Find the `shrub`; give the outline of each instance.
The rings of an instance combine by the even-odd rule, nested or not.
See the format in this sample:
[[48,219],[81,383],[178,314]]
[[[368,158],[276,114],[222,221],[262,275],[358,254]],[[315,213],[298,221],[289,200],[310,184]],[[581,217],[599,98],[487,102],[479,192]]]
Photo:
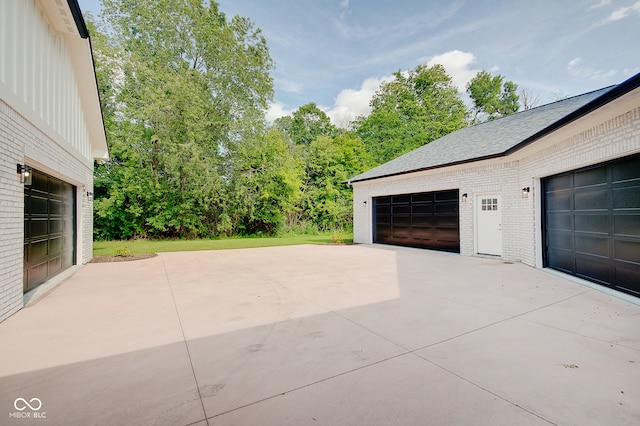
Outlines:
[[133,253],[131,249],[127,246],[121,246],[123,247],[118,247],[115,252],[116,252],[116,256],[123,257],[128,257],[133,256]]

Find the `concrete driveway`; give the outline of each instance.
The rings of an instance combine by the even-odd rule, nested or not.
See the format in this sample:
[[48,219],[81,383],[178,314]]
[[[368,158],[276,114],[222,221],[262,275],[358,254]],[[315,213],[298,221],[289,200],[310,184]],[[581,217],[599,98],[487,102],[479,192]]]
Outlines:
[[350,246],[302,246],[206,252],[168,253],[144,261],[87,265],[46,296],[0,324],[0,424],[111,425],[584,425],[640,425],[640,307],[550,273],[498,260],[411,249],[354,245]]

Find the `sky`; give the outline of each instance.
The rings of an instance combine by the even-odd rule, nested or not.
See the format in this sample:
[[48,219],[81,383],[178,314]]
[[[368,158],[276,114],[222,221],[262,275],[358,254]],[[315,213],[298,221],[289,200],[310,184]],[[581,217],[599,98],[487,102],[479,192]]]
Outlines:
[[[463,95],[468,81],[479,71],[484,69],[514,82],[540,105],[619,83],[640,72],[640,0],[293,0],[219,0],[220,9],[230,19],[234,14],[249,18],[264,34],[276,67],[273,72],[275,95],[267,116],[270,121],[287,114],[310,102],[314,102],[331,117],[333,123],[343,126],[355,118],[370,113],[369,102],[382,81],[389,80],[394,72],[412,69],[421,64],[442,64]],[[100,11],[100,0],[78,0],[82,11],[98,15]]]

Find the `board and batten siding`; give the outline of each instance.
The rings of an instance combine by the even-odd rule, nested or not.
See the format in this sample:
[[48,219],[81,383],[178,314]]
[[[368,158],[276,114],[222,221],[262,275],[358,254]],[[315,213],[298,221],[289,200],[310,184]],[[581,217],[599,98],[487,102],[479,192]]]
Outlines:
[[[80,37],[56,32],[51,26],[45,14],[36,0],[1,0],[0,5],[0,49],[2,53],[0,64],[0,97],[14,109],[87,166],[92,167],[94,155],[91,144],[88,126],[73,64],[73,54],[68,47],[89,49],[88,43],[75,44]],[[58,2],[66,10],[66,0],[47,0],[54,4]],[[66,20],[74,27],[73,17],[69,16]]]

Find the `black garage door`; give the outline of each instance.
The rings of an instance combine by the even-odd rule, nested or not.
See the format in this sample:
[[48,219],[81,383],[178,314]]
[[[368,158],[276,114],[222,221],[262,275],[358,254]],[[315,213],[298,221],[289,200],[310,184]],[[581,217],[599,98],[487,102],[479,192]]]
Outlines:
[[459,221],[459,205],[458,190],[396,195],[373,198],[374,230],[374,242],[379,243],[442,250],[456,252],[460,252]]
[[633,157],[546,178],[543,182],[545,218],[544,228],[545,244],[545,265],[552,268],[631,294],[640,295],[640,157]]
[[24,291],[27,292],[75,263],[75,187],[61,180],[38,171],[34,170],[32,184],[25,186],[24,249],[24,274],[23,279]]

